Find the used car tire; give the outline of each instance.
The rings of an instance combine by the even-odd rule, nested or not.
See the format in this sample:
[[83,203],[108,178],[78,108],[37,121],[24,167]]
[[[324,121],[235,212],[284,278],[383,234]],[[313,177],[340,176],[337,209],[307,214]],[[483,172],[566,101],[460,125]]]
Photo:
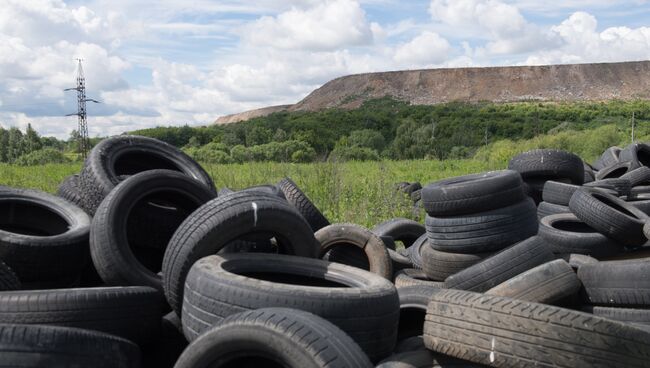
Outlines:
[[571,197],[576,190],[581,187],[577,185],[569,184],[550,180],[545,182],[543,190],[543,201],[549,203],[555,204],[557,205],[568,206]]
[[428,307],[424,331],[425,345],[431,350],[481,364],[503,367],[519,367],[540,364],[557,367],[648,367],[650,359],[650,333],[622,323],[580,312],[553,306],[470,292],[444,290],[433,295]]
[[25,288],[54,287],[66,287],[79,278],[81,271],[89,260],[88,239],[90,227],[90,218],[84,211],[67,200],[39,191],[0,187],[0,257],[16,274]]
[[434,281],[428,279],[426,274],[422,270],[418,269],[403,269],[395,274],[394,281],[396,288],[400,289],[400,288],[416,286],[420,285],[440,288],[444,288],[444,282]]
[[600,158],[592,165],[595,170],[600,170],[615,163],[619,161],[619,156],[622,149],[616,146],[612,146],[603,152]]
[[100,142],[91,150],[80,174],[79,183],[84,205],[83,208],[92,216],[103,200],[120,181],[120,176],[132,175],[141,172],[154,169],[166,169],[181,172],[202,183],[216,192],[213,181],[207,173],[199,164],[178,148],[159,140],[146,137],[130,135],[123,135],[105,139]]
[[633,170],[639,167],[644,166],[650,166],[650,146],[644,143],[634,143],[629,145],[622,150],[619,155],[619,162],[630,162],[631,164],[630,169]]
[[598,188],[604,191],[613,195],[622,196],[626,196],[630,195],[631,191],[631,185],[630,181],[626,179],[616,178],[597,180],[590,183],[584,184],[584,187],[591,187]]
[[514,170],[520,173],[523,180],[528,182],[531,179],[542,179],[546,180],[565,179],[569,179],[572,184],[582,184],[584,180],[584,168],[583,161],[576,155],[566,151],[550,149],[537,149],[518,154],[509,161],[508,169]]
[[584,306],[582,310],[600,317],[606,318],[627,323],[641,327],[646,327],[650,326],[650,309],[620,308],[614,307],[592,306]]
[[492,255],[492,252],[468,254],[462,253],[454,253],[439,251],[430,246],[426,246],[422,248],[422,269],[430,280],[439,281],[443,281],[451,275],[461,271],[471,266]]
[[641,307],[648,308],[650,304],[650,262],[646,259],[641,260],[617,261],[600,262],[580,267],[578,271],[578,276],[584,286],[586,298],[590,304],[610,306]]
[[163,275],[163,286],[168,302],[176,312],[180,314],[183,297],[183,289],[187,273],[192,265],[201,258],[216,253],[234,240],[252,233],[261,234],[269,234],[268,238],[275,237],[278,244],[278,252],[313,258],[318,256],[320,247],[309,225],[296,209],[285,201],[275,196],[260,192],[238,192],[227,196],[215,198],[202,206],[188,217],[175,232],[164,255],[162,271]]
[[[162,279],[159,274],[165,249],[174,232],[186,218],[198,208],[215,197],[214,191],[197,181],[181,173],[168,170],[149,170],[132,176],[117,185],[101,203],[93,219],[90,235],[90,247],[92,259],[101,278],[109,285],[132,285],[149,286],[162,291]],[[160,219],[160,224],[149,224],[144,230],[164,233],[166,237],[156,240],[161,243],[162,249],[157,249],[145,254],[155,262],[145,265],[134,253],[133,248],[137,245],[132,243],[132,233],[143,231],[141,223],[130,224],[130,220],[134,209],[140,207],[148,208],[151,201],[163,201],[175,207],[176,211],[168,222]],[[156,225],[163,226],[159,230]]]
[[600,258],[615,255],[623,251],[623,247],[616,242],[597,231],[571,213],[546,216],[540,220],[539,237],[545,240],[550,248],[554,253],[562,255],[575,253]]
[[423,225],[418,222],[404,218],[394,218],[376,225],[372,230],[372,232],[379,236],[390,236],[396,241],[402,242],[405,248],[410,247],[419,237],[425,233],[425,229]]
[[340,329],[321,317],[304,311],[285,308],[264,308],[256,310],[242,312],[230,316],[208,330],[191,343],[183,353],[174,367],[179,368],[257,367],[280,366],[291,368],[343,368],[352,367],[369,368],[374,367],[369,359],[354,341]]
[[289,307],[310,312],[325,318],[350,335],[374,361],[389,355],[396,343],[399,314],[399,301],[396,289],[391,282],[370,272],[339,264],[301,257],[266,254],[230,254],[223,257],[211,256],[201,259],[192,266],[185,284],[186,290],[182,313],[182,319],[185,336],[191,341],[212,325],[231,315],[241,311],[272,307]]
[[20,282],[17,276],[10,267],[0,260],[0,291],[4,291],[19,290],[21,286]]
[[632,163],[628,162],[617,162],[598,171],[595,176],[595,180],[613,179],[620,178],[624,175],[632,170],[631,167]]
[[296,208],[309,224],[314,232],[315,232],[326,226],[330,225],[330,223],[327,219],[321,212],[303,192],[291,179],[287,177],[279,182],[278,186],[285,196],[286,200]]
[[402,340],[408,338],[422,335],[427,306],[432,295],[443,289],[432,286],[422,285],[415,285],[401,288],[397,290],[399,296],[400,308],[400,312],[398,340]]
[[636,186],[646,185],[650,184],[650,167],[644,166],[635,169],[628,172],[620,177],[620,179],[625,179],[630,181],[632,187],[638,187]]
[[74,174],[67,177],[62,181],[57,190],[57,196],[65,199],[80,207],[83,207],[83,201],[81,195],[79,191],[79,174]]

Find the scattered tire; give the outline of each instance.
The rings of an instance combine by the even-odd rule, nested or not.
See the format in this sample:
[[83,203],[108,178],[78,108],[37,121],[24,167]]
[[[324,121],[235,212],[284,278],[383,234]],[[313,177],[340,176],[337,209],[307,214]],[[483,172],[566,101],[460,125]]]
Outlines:
[[83,202],[79,188],[79,174],[75,174],[67,177],[62,181],[57,190],[57,196],[65,199],[80,207],[83,207]]
[[558,214],[571,213],[571,211],[568,206],[554,204],[546,202],[540,202],[537,208],[537,218],[540,220],[547,216]]
[[[93,219],[90,236],[90,247],[92,259],[101,278],[109,285],[136,285],[149,286],[162,291],[162,279],[160,275],[165,248],[174,232],[187,217],[198,208],[215,197],[214,191],[197,181],[181,173],[167,170],[150,170],[132,176],[117,185],[101,203]],[[129,220],[133,214],[132,210],[140,206],[149,207],[157,201],[161,201],[174,207],[176,212],[167,222],[160,218],[160,223],[142,227],[129,226]],[[164,238],[156,239],[160,244],[154,247],[155,251],[145,253],[144,259],[154,260],[151,264],[144,265],[133,250],[132,233],[142,233],[143,230],[147,232],[152,231],[166,234]]]
[[389,280],[392,279],[393,272],[392,265],[387,249],[383,241],[378,236],[366,229],[358,225],[350,224],[333,224],[325,227],[317,231],[314,235],[320,246],[320,259],[329,251],[334,251],[343,247],[355,247],[363,251],[368,261],[368,270]]
[[315,259],[269,254],[233,254],[226,257],[212,256],[201,259],[192,266],[185,284],[186,291],[183,307],[182,319],[185,336],[191,341],[212,325],[231,315],[243,311],[271,307],[289,307],[307,311],[329,320],[351,336],[374,361],[390,354],[396,342],[399,313],[399,302],[396,290],[391,282],[373,273],[347,266]]
[[38,191],[0,187],[0,257],[16,274],[25,288],[37,288],[45,285],[49,287],[68,286],[78,278],[83,268],[89,260],[88,241],[90,226],[90,219],[86,213],[78,207],[64,199]]
[[642,166],[650,166],[650,146],[644,143],[635,143],[629,145],[622,150],[619,155],[619,161],[624,162],[631,162],[630,169],[633,170]]
[[105,139],[98,143],[91,151],[80,174],[79,183],[84,204],[83,208],[92,216],[103,200],[118,183],[128,176],[144,171],[156,169],[164,169],[181,172],[202,183],[216,192],[212,179],[199,164],[179,149],[159,140],[142,136],[124,135]]
[[375,368],[475,368],[484,367],[484,366],[438,354],[423,348],[422,350],[418,350],[400,353],[397,353],[385,359],[378,364]]
[[619,156],[622,149],[616,146],[613,146],[604,151],[600,158],[592,165],[595,170],[600,170],[615,163],[619,162]]
[[160,325],[164,300],[154,289],[146,287],[104,287],[94,288],[21,291],[0,292],[0,323],[9,324],[51,325],[80,328],[98,331],[121,337],[142,345],[146,344],[157,338],[160,332]]
[[598,188],[604,191],[613,195],[622,196],[628,196],[631,192],[631,186],[630,181],[626,179],[616,178],[608,179],[597,180],[590,183],[584,184],[585,187],[591,187]]
[[369,368],[373,366],[369,359],[354,341],[340,329],[323,318],[304,311],[284,308],[264,308],[252,311],[246,311],[232,315],[208,330],[190,344],[176,363],[175,368],[262,367],[273,367],[277,366],[313,368],[325,367],[330,368],[341,368],[352,367]]
[[413,182],[404,187],[403,191],[409,196],[413,194],[413,193],[422,189],[422,187],[421,183],[417,182]]
[[564,179],[569,179],[572,184],[582,184],[584,180],[584,167],[583,162],[577,155],[565,151],[549,149],[538,149],[519,154],[511,159],[507,168],[520,173],[525,182],[529,179],[543,179],[547,180]]
[[537,234],[538,226],[535,203],[529,197],[520,202],[504,207],[492,210],[465,215],[449,217],[441,217],[427,216],[425,223],[429,242],[433,248],[437,250],[458,253],[480,253],[494,251],[501,249]]
[[574,193],[571,199],[569,206],[571,210],[578,218],[591,227],[610,238],[624,245],[631,246],[639,246],[644,244],[647,240],[643,232],[643,228],[644,222],[649,218],[646,214],[635,207],[616,197],[593,188],[582,188]]
[[428,185],[422,189],[422,200],[424,208],[430,216],[447,216],[460,215],[504,207],[522,201],[525,196],[520,175],[516,172],[511,170],[503,170],[463,176],[441,180]]
[[620,178],[624,175],[632,170],[631,168],[632,162],[617,162],[598,171],[595,176],[595,180],[613,179]]
[[620,179],[625,179],[629,181],[632,187],[635,187],[650,184],[650,167],[643,166],[628,172],[620,177]]
[[426,350],[426,347],[424,345],[423,337],[421,336],[415,336],[407,338],[398,342],[395,348],[394,353],[396,354],[404,352],[416,351],[421,350]]
[[578,271],[578,276],[584,286],[586,297],[589,304],[612,306],[634,307],[638,306],[646,308],[650,307],[650,262],[646,260],[612,261],[602,262],[582,266]]
[[444,288],[444,282],[440,282],[434,281],[428,279],[426,274],[422,270],[418,269],[403,269],[395,274],[394,281],[396,288],[400,289],[400,288],[416,286],[420,285],[440,288]]
[[274,237],[278,243],[278,252],[285,254],[291,254],[305,257],[316,258],[319,252],[319,246],[309,225],[296,209],[280,198],[262,192],[238,192],[230,195],[214,199],[200,207],[185,220],[174,234],[164,255],[162,271],[164,291],[168,301],[176,312],[180,313],[183,295],[183,287],[187,273],[194,262],[203,257],[214,254],[231,242],[249,233],[268,234],[268,238]]
[[422,248],[422,269],[430,280],[439,281],[443,281],[451,275],[461,271],[471,266],[494,254],[490,252],[484,253],[476,253],[470,254],[445,252],[436,250],[430,246],[426,246]]
[[570,254],[568,261],[569,265],[574,269],[577,270],[581,267],[588,264],[594,264],[599,262],[598,260],[592,257],[586,255],[578,254]]
[[399,340],[422,335],[427,306],[431,297],[442,289],[437,287],[424,285],[415,285],[413,286],[399,288],[398,291],[400,306],[400,313],[398,337]]
[[483,292],[538,265],[551,261],[555,258],[545,241],[540,238],[535,236],[510,247],[476,264],[448,277],[445,281],[445,287],[452,289],[457,289]]
[[391,249],[388,249],[388,253],[391,260],[394,273],[395,273],[401,270],[409,268],[414,268],[410,260],[407,256],[403,255],[400,253]]
[[425,346],[434,351],[482,364],[504,367],[519,367],[533,364],[560,367],[647,367],[650,360],[650,333],[622,323],[567,309],[507,298],[462,291],[446,290],[433,295],[428,307],[424,331]]
[[557,205],[568,206],[571,197],[576,190],[580,188],[580,186],[554,181],[548,181],[545,182],[543,190],[543,198],[544,202],[555,204]]
[[429,246],[429,241],[426,233],[418,238],[412,246],[406,249],[409,258],[412,264],[414,269],[422,269],[422,251],[425,247]]
[[140,353],[136,345],[127,340],[102,333],[74,328],[50,326],[1,324],[0,329],[0,367],[7,368],[14,367],[37,368],[41,367],[56,368],[82,367],[111,368],[135,368],[140,367]]
[[371,231],[378,236],[390,236],[396,241],[402,242],[405,248],[410,247],[419,237],[425,233],[425,229],[423,225],[418,222],[409,219],[401,218],[394,218],[376,225]]
[[588,163],[584,162],[584,177],[583,184],[591,182],[595,180],[595,173],[593,167],[591,167]]
[[309,224],[314,232],[315,232],[326,226],[330,225],[330,223],[324,215],[320,211],[302,191],[290,178],[286,178],[278,183],[278,186],[285,196],[287,201],[294,206]]
[[535,267],[516,276],[492,288],[485,292],[486,294],[512,298],[515,299],[547,304],[553,304],[563,299],[575,294],[580,290],[581,284],[571,266],[564,260],[558,259]]
[[613,307],[591,306],[584,306],[582,310],[600,317],[623,322],[639,326],[650,326],[650,309],[619,308]]
[[19,290],[21,286],[20,282],[17,276],[10,267],[0,260],[0,291],[4,291]]
[[275,185],[270,184],[267,184],[263,185],[259,185],[250,187],[243,189],[242,190],[242,191],[246,191],[263,192],[273,195],[286,200],[286,198],[282,190]]
[[622,252],[623,248],[615,241],[600,233],[590,226],[583,222],[572,213],[562,214],[547,216],[540,220],[539,237],[545,240],[551,250],[557,254],[569,254],[574,253],[586,255],[590,255],[597,258],[608,257]]

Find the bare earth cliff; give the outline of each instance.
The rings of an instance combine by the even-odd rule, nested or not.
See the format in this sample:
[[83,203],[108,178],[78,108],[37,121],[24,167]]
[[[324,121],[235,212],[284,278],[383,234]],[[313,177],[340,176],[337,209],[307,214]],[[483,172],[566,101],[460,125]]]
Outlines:
[[427,105],[456,101],[471,102],[487,101],[498,102],[511,102],[535,100],[544,101],[602,101],[616,99],[650,99],[650,61],[634,62],[537,66],[468,68],[438,69],[388,72],[353,75],[334,79],[311,93],[306,98],[294,105],[267,108],[219,118],[215,123],[222,124],[247,120],[253,117],[262,116],[279,111],[315,111],[330,108],[354,108],[359,106],[366,100],[388,96],[414,104]]

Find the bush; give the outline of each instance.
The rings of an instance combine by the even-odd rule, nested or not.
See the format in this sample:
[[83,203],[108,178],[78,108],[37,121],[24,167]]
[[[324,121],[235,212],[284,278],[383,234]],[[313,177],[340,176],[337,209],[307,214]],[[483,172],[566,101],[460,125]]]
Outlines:
[[379,155],[376,150],[364,147],[352,146],[354,147],[338,147],[333,150],[329,156],[329,160],[340,161],[379,161]]
[[28,154],[23,155],[17,158],[14,163],[21,166],[29,166],[49,164],[56,163],[69,163],[71,160],[64,156],[62,152],[51,148],[46,148],[40,150],[34,151]]

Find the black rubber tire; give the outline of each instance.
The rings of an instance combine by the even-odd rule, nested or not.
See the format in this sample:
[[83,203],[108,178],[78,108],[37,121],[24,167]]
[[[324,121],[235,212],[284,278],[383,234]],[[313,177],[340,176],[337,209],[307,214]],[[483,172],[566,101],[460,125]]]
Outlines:
[[432,295],[442,290],[441,288],[427,285],[414,285],[397,289],[400,306],[400,316],[399,323],[398,340],[402,340],[408,338],[422,335],[427,306]]
[[307,311],[329,320],[351,336],[374,361],[389,355],[396,342],[399,313],[399,301],[396,289],[391,282],[370,272],[339,264],[301,257],[265,254],[232,254],[224,257],[212,256],[201,259],[192,266],[185,284],[186,291],[182,313],[184,333],[190,342],[212,325],[237,312],[270,307],[289,307]]
[[650,215],[650,199],[629,198],[625,201],[643,212],[648,215]]
[[643,228],[644,222],[648,220],[648,215],[623,200],[594,188],[582,188],[574,193],[571,199],[569,206],[572,212],[581,220],[592,228],[624,245],[633,247],[643,245],[647,240],[643,232]]
[[424,247],[430,246],[427,234],[424,234],[418,238],[411,247],[407,248],[406,251],[414,269],[422,269],[422,251]]
[[400,353],[421,350],[426,350],[426,347],[424,345],[423,337],[421,336],[415,336],[407,338],[398,342],[395,348],[394,352],[395,354]]
[[635,187],[650,184],[650,167],[644,166],[635,169],[628,172],[620,177],[620,179],[625,179],[630,181],[632,187]]
[[639,260],[599,262],[591,265],[585,265],[578,270],[578,276],[584,286],[586,297],[589,304],[614,306],[637,307],[650,308],[650,262],[646,259]]
[[182,353],[187,348],[188,343],[182,332],[182,326],[180,318],[173,311],[162,317],[161,330],[159,338],[153,343],[146,346],[142,349],[142,368],[172,368]]
[[619,162],[631,162],[630,169],[633,170],[642,166],[650,166],[650,146],[644,143],[634,143],[629,145],[622,150],[619,155]]
[[80,207],[83,207],[83,202],[79,188],[79,183],[78,185],[79,178],[79,174],[74,174],[67,177],[62,181],[57,190],[57,196],[65,199]]
[[[353,224],[331,224],[317,231],[314,235],[320,246],[320,251],[319,258],[323,258],[329,251],[334,251],[344,247],[355,247],[364,252],[365,256],[368,261],[368,270],[391,281],[393,274],[392,263],[385,245],[381,238],[380,238],[369,230],[361,226]],[[329,258],[331,261],[331,254]]]
[[551,181],[550,180],[545,182],[543,190],[543,201],[557,205],[568,206],[570,199],[573,194],[580,186],[571,184],[561,183],[563,182]]
[[595,258],[591,257],[587,255],[577,254],[570,254],[568,258],[568,262],[571,267],[575,270],[577,270],[581,267],[588,264],[594,264],[600,262]]
[[53,325],[80,328],[99,331],[121,337],[143,346],[159,336],[164,300],[154,289],[146,287],[103,287],[97,288],[62,289],[0,292],[0,323]]
[[650,332],[643,331],[620,322],[612,321],[585,313],[557,307],[507,298],[468,292],[449,290],[434,294],[428,307],[424,331],[424,340],[427,348],[448,355],[482,364],[501,367],[518,367],[537,366],[582,368],[587,367],[648,367],[650,363]]
[[571,296],[577,294],[581,286],[580,282],[571,266],[565,260],[559,259],[535,267],[516,276],[486,291],[485,294],[507,297],[515,299],[547,304],[553,304],[563,299]]
[[590,183],[584,184],[584,187],[597,188],[602,190],[610,194],[618,196],[628,196],[631,192],[631,185],[628,179],[614,178],[610,179],[597,180]]
[[426,274],[422,270],[418,269],[414,269],[404,269],[399,271],[395,273],[394,282],[395,285],[398,290],[401,288],[421,285],[422,286],[427,286],[440,288],[444,288],[444,282],[434,281],[428,279]]
[[592,166],[587,163],[583,161],[584,171],[584,177],[583,184],[591,182],[595,180],[595,172]]
[[582,310],[600,317],[627,323],[640,327],[644,326],[646,327],[650,326],[650,309],[619,308],[615,307],[589,306],[584,306]]
[[287,177],[279,182],[278,186],[285,196],[287,201],[295,207],[298,211],[306,220],[309,224],[314,232],[315,232],[326,226],[330,225],[330,223],[327,219],[321,212],[303,192],[291,179]]
[[572,213],[568,206],[554,204],[546,202],[540,202],[537,208],[537,217],[540,222],[542,218],[552,215],[559,214]]
[[120,181],[120,176],[132,175],[144,171],[156,169],[166,169],[181,172],[204,184],[216,193],[213,181],[205,170],[195,161],[179,149],[162,141],[147,137],[128,135],[123,135],[105,139],[98,143],[90,152],[81,171],[79,183],[84,204],[83,208],[90,214],[94,214],[102,201]]
[[596,258],[600,258],[615,255],[623,251],[623,247],[615,241],[598,232],[587,224],[583,222],[572,213],[547,216],[540,220],[539,237],[545,240],[550,248],[554,253],[562,255],[575,253],[580,254],[589,255]]
[[274,195],[286,200],[286,198],[283,192],[278,186],[270,184],[266,184],[262,185],[253,186],[240,190],[243,191],[266,192],[266,193]]
[[17,276],[10,267],[0,260],[0,291],[5,291],[18,290],[21,288],[21,284]]
[[493,252],[468,254],[460,253],[454,253],[439,251],[430,246],[426,246],[422,248],[422,269],[430,280],[439,281],[443,281],[451,275],[461,271],[475,264],[492,255]]
[[486,211],[507,206],[525,199],[521,178],[517,172],[510,170],[502,170],[462,176],[441,180],[428,185],[422,189],[422,203],[427,213],[432,216],[451,216]]
[[362,248],[354,246],[348,246],[342,245],[333,247],[320,257],[323,260],[330,262],[334,262],[343,264],[365,270],[370,271],[370,265],[369,258]]
[[166,221],[160,219],[159,228],[152,224],[144,229],[165,233],[166,237],[157,240],[167,245],[174,232],[188,216],[201,206],[215,197],[214,191],[197,181],[181,173],[167,170],[149,170],[132,176],[117,185],[106,197],[98,208],[92,222],[90,237],[90,248],[93,262],[99,274],[107,285],[133,285],[150,286],[162,292],[162,277],[157,274],[161,271],[165,249],[156,247],[150,252],[146,253],[151,262],[146,265],[136,257],[135,244],[131,243],[131,234],[143,230],[129,226],[129,220],[135,207],[144,206],[146,209],[151,201],[163,201],[174,206],[179,214]]
[[130,341],[107,334],[74,328],[51,326],[1,324],[0,332],[0,367],[5,368],[23,367],[28,368],[59,368],[82,367],[105,368],[140,368],[140,353],[137,346]]
[[415,191],[410,194],[410,197],[414,204],[419,203],[417,202],[421,201],[421,196],[422,190],[420,189]]
[[583,161],[576,155],[572,153],[564,151],[551,149],[538,149],[522,153],[512,158],[509,163],[508,169],[514,170],[520,173],[523,179],[527,182],[531,179],[544,179],[548,180],[563,179],[569,179],[572,184],[582,184],[584,180],[584,168]]
[[374,368],[479,368],[484,366],[438,354],[425,349],[410,351],[401,353],[397,353],[383,360]]
[[445,281],[446,288],[484,292],[499,284],[532,268],[547,262],[551,261],[555,258],[545,241],[535,236],[510,247],[476,264],[448,277]]
[[615,163],[619,162],[619,156],[622,149],[616,146],[612,146],[603,152],[600,158],[595,162],[592,165],[595,170],[600,170]]
[[409,268],[413,268],[412,262],[410,261],[409,257],[391,249],[388,249],[389,256],[392,262],[393,271],[395,273],[401,270]]
[[211,328],[190,344],[176,363],[175,368],[259,367],[272,366],[315,368],[344,368],[351,367],[370,368],[374,366],[356,343],[340,329],[333,324],[318,316],[304,311],[285,308],[264,308],[252,311],[246,311],[230,316],[217,325]]
[[631,167],[632,163],[628,162],[617,162],[598,171],[595,176],[595,180],[615,179],[620,178],[632,170]]
[[280,198],[261,192],[238,192],[208,202],[193,213],[184,221],[173,236],[165,253],[162,270],[164,291],[169,303],[176,312],[180,314],[185,278],[192,264],[201,258],[216,253],[237,238],[254,233],[267,234],[278,242],[278,252],[313,258],[318,256],[320,247],[309,225],[296,209]]
[[421,223],[405,218],[394,218],[376,225],[371,231],[378,236],[390,236],[396,241],[402,242],[405,248],[410,247],[419,237],[425,233],[425,228]]
[[437,250],[458,253],[481,253],[499,250],[535,235],[538,229],[538,221],[536,215],[536,208],[532,199],[527,198],[519,202],[505,207],[483,212],[478,212],[467,215],[448,217],[439,217],[427,216],[425,222],[429,242],[433,248]]
[[0,187],[0,258],[16,273],[24,288],[36,288],[46,285],[50,287],[66,287],[79,278],[81,271],[90,260],[88,245],[88,239],[90,227],[90,219],[84,211],[67,200],[39,191]]

